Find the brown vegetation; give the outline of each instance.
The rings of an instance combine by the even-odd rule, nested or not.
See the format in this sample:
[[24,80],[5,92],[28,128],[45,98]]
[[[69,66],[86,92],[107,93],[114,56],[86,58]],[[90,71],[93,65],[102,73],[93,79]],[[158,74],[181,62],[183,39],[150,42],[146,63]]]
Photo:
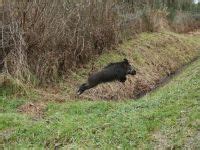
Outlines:
[[[183,64],[193,59],[196,55],[194,48],[190,43],[184,44],[185,39],[181,37],[181,40],[170,33],[169,37],[161,34],[155,35],[159,38],[164,38],[164,40],[155,40],[151,41],[151,36],[141,40],[152,42],[144,44],[136,38],[134,43],[128,48],[123,48],[115,50],[118,44],[123,42],[137,34],[145,31],[156,32],[166,30],[172,30],[178,32],[186,32],[198,28],[200,24],[198,19],[195,20],[191,14],[179,11],[173,16],[171,20],[169,18],[171,14],[168,8],[163,6],[158,8],[149,1],[147,4],[142,1],[135,3],[131,3],[134,1],[121,2],[113,0],[106,0],[98,1],[94,0],[72,1],[54,0],[50,1],[46,0],[30,1],[13,1],[9,0],[4,2],[4,7],[2,37],[0,56],[0,71],[2,71],[10,77],[14,77],[23,89],[21,84],[29,82],[33,85],[44,85],[48,83],[52,84],[61,79],[66,79],[69,87],[67,87],[67,98],[74,98],[75,85],[78,85],[78,80],[71,79],[74,73],[75,75],[78,67],[80,71],[83,67],[87,68],[86,63],[102,54],[119,53],[118,58],[127,57],[137,66],[139,73],[137,77],[129,80],[125,86],[117,83],[105,84],[87,93],[84,97],[92,99],[98,98],[105,99],[118,99],[130,97],[135,97],[143,92],[149,91],[165,76],[173,72]],[[90,66],[90,70],[86,70],[86,74],[90,73],[99,68],[94,66],[95,60],[94,64]],[[63,101],[66,96],[61,96]],[[60,97],[56,93],[55,97]]]
[[58,78],[62,74],[67,72],[74,67],[84,63],[92,56],[97,54],[101,54],[104,49],[108,49],[116,43],[116,31],[117,29],[115,21],[115,14],[110,10],[111,6],[109,2],[104,3],[94,2],[93,1],[78,3],[73,3],[66,4],[62,1],[56,1],[42,1],[22,3],[14,2],[7,5],[10,15],[12,40],[14,45],[9,51],[5,61],[7,71],[11,74],[21,79],[30,80],[34,78],[42,82],[52,81]]
[[[145,9],[139,9],[141,3],[129,5],[125,3],[120,3],[113,0],[109,1],[102,0],[102,1],[85,0],[81,1],[67,1],[57,0],[49,1],[40,0],[38,1],[5,1],[4,10],[6,13],[7,18],[4,18],[4,22],[9,22],[9,30],[10,36],[8,40],[10,44],[9,49],[4,50],[4,68],[6,72],[23,81],[31,81],[31,83],[49,83],[56,80],[65,75],[75,68],[78,67],[87,62],[96,55],[100,55],[104,51],[110,49],[125,38],[128,38],[134,34],[144,31],[159,31],[163,29],[169,28],[167,19],[168,13],[167,9],[163,8],[158,10],[151,8],[150,2],[144,5]],[[187,31],[193,21],[185,19],[185,17],[176,17],[180,19],[173,23],[173,27],[183,32],[187,26]]]
[[25,114],[29,115],[35,118],[35,119],[39,119],[43,117],[43,112],[45,108],[45,104],[41,103],[27,103],[23,105],[18,108],[18,111]]
[[186,32],[193,31],[191,30],[195,31],[193,30],[198,29],[200,28],[200,18],[199,14],[191,14],[187,12],[187,13],[182,12],[178,12],[174,18],[174,20],[175,21],[171,22],[171,25],[174,31],[177,32],[181,33]]
[[[162,32],[160,33],[153,33],[149,34],[145,33],[140,34],[138,38],[131,40],[120,45],[116,52],[108,52],[103,54],[99,59],[93,66],[97,68],[101,68],[107,64],[107,63],[117,61],[123,59],[123,57],[127,57],[131,63],[136,68],[137,72],[136,76],[133,77],[129,76],[128,79],[124,85],[118,82],[109,83],[100,85],[93,89],[86,91],[86,93],[81,96],[81,98],[94,100],[99,99],[116,100],[120,100],[130,98],[136,98],[148,92],[157,87],[158,84],[164,79],[174,73],[185,64],[189,63],[194,59],[199,56],[200,42],[199,35],[195,35],[191,36],[186,34],[181,35],[168,32]],[[74,99],[76,89],[75,87],[81,83],[87,78],[87,74],[82,74],[88,71],[91,66],[89,64],[86,69],[78,70],[77,73],[72,76],[65,86],[72,89],[71,93],[69,89],[67,93],[71,94],[71,100]]]

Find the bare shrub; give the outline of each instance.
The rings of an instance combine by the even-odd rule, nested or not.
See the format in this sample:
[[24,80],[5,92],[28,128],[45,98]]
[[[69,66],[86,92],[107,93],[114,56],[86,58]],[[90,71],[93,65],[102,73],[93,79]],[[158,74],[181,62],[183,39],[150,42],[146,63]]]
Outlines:
[[[17,0],[6,0],[4,5],[7,11],[6,15],[9,26],[10,39],[5,41],[9,41],[10,46],[4,55],[0,57],[0,71],[3,64],[6,71],[14,77],[23,81],[28,81],[36,83],[49,83],[56,80],[65,75],[75,68],[80,67],[87,62],[93,57],[102,53],[106,50],[112,49],[112,47],[124,39],[128,39],[133,35],[145,31],[159,31],[164,28],[168,28],[168,22],[167,18],[168,14],[168,10],[163,7],[159,9],[155,9],[151,0],[146,2],[142,1],[130,1],[131,4],[124,1],[108,0],[39,0],[25,0],[21,1]],[[189,20],[188,16],[184,16],[177,15],[177,17],[173,23],[173,27],[178,31],[185,31],[186,26],[191,26],[193,21]],[[184,29],[180,28],[180,24]]]
[[186,32],[199,28],[200,22],[200,21],[196,20],[195,19],[193,16],[194,15],[188,12],[183,12],[179,11],[175,16],[171,24],[172,28],[177,32]]
[[142,32],[147,31],[147,30],[143,17],[143,10],[138,9],[134,10],[128,6],[124,4],[125,5],[121,5],[121,7],[118,7],[118,13],[119,17],[118,22],[119,28],[120,34],[119,32],[120,38],[118,39],[126,39],[131,37],[132,35],[137,34]]
[[143,16],[144,20],[144,24],[145,24],[148,31],[155,32],[159,31],[163,29],[169,28],[168,25],[168,21],[167,19],[168,13],[166,9],[159,9],[155,10],[150,8],[148,8],[144,11]]
[[86,0],[76,3],[74,1],[54,0],[53,1],[41,0],[29,2],[20,2],[16,1],[7,1],[7,5],[9,12],[11,25],[10,26],[10,30],[14,45],[6,59],[6,67],[9,73],[20,78],[25,78],[26,80],[30,78],[29,74],[35,75],[39,80],[43,82],[56,80],[60,74],[61,75],[67,72],[80,64],[87,62],[93,54],[94,55],[101,54],[104,50],[109,48],[116,43],[116,30],[117,30],[115,14],[111,11],[112,3],[111,1],[101,1]]

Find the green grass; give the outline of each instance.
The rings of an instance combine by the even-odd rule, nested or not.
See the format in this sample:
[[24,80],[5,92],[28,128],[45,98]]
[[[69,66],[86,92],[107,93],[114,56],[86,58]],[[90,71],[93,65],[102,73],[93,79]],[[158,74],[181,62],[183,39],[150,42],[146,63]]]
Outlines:
[[103,149],[151,149],[160,147],[165,148],[171,148],[180,149],[189,147],[195,149],[200,148],[200,130],[200,59],[199,59],[188,67],[179,75],[173,79],[170,83],[159,89],[136,101],[130,100],[123,102],[89,101],[68,102],[59,104],[59,103],[50,102],[44,112],[44,116],[42,119],[36,120],[27,115],[18,113],[17,109],[25,100],[14,99],[10,100],[4,96],[0,96],[0,148],[4,146],[7,148],[27,148],[34,147],[39,149],[43,147],[48,147],[53,148],[56,146],[60,146],[66,148],[70,148],[79,149],[77,148],[90,149],[96,148]]

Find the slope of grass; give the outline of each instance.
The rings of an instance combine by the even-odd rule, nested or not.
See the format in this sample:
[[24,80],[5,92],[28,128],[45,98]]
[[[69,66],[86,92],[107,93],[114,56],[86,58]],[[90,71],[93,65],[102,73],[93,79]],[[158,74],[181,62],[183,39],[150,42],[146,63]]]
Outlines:
[[77,86],[84,82],[87,78],[89,73],[95,72],[99,70],[111,62],[121,61],[125,58],[127,58],[137,71],[137,75],[133,77],[129,76],[126,84],[122,86],[121,84],[117,82],[105,84],[100,85],[96,87],[85,92],[81,97],[83,99],[90,99],[94,100],[99,99],[111,99],[118,100],[131,98],[136,97],[142,93],[150,91],[159,81],[175,71],[185,64],[190,62],[199,55],[200,43],[200,36],[192,36],[188,34],[179,34],[171,32],[164,31],[159,33],[142,33],[135,38],[125,42],[118,47],[117,49],[110,51],[104,53],[97,58],[95,58],[82,68],[77,69],[68,79],[61,87],[61,91],[65,91],[71,98],[75,98],[75,91]]
[[130,100],[125,102],[111,102],[101,101],[97,102],[87,101],[82,101],[61,103],[61,104],[52,102],[47,105],[42,119],[35,119],[29,116],[22,114],[17,111],[18,106],[23,104],[24,100],[15,99],[11,100],[4,96],[0,96],[0,147],[13,148],[28,148],[33,147],[37,148],[48,147],[53,148],[57,147],[72,148],[82,148],[121,149],[132,149],[173,148],[177,149],[188,148],[199,149],[200,130],[200,59],[184,70],[181,74],[176,77],[168,84],[154,92],[147,95],[139,100],[135,101]]
[[[85,91],[78,99],[101,100],[126,100],[126,99],[138,97],[138,96],[150,91],[156,87],[158,83],[166,77],[173,73],[184,65],[192,61],[192,60],[200,55],[199,51],[200,47],[200,39],[199,32],[194,32],[197,34],[179,34],[167,31],[163,31],[161,32],[147,33],[143,33],[139,34],[136,38],[125,41],[121,44],[115,49],[111,50],[105,52],[99,56],[94,57],[89,63],[85,64],[81,67],[71,71],[71,74],[67,74],[67,78],[63,81],[64,80],[58,80],[59,83],[53,84],[52,82],[53,87],[49,86],[38,90],[35,92],[42,97],[41,99],[63,101],[74,99],[77,99],[76,91],[78,86],[79,86],[87,80],[88,75],[101,69],[109,63],[123,60],[125,57],[129,60],[131,65],[135,68],[137,72],[136,76],[128,76],[127,81],[123,85],[119,82],[113,82],[99,85],[92,89]],[[25,86],[18,81],[19,80],[14,80],[10,77],[6,78],[0,75],[0,91],[0,95],[5,95],[10,93],[20,95],[29,95],[29,85]],[[6,82],[1,82],[3,77]],[[8,89],[6,90],[1,90],[2,89]],[[37,100],[38,98],[34,98]]]

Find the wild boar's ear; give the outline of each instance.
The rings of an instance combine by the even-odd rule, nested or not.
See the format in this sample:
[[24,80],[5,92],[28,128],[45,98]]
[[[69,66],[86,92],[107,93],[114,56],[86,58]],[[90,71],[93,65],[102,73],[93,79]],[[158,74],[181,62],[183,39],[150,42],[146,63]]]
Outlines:
[[128,64],[129,63],[127,59],[125,57],[124,62],[124,63]]

